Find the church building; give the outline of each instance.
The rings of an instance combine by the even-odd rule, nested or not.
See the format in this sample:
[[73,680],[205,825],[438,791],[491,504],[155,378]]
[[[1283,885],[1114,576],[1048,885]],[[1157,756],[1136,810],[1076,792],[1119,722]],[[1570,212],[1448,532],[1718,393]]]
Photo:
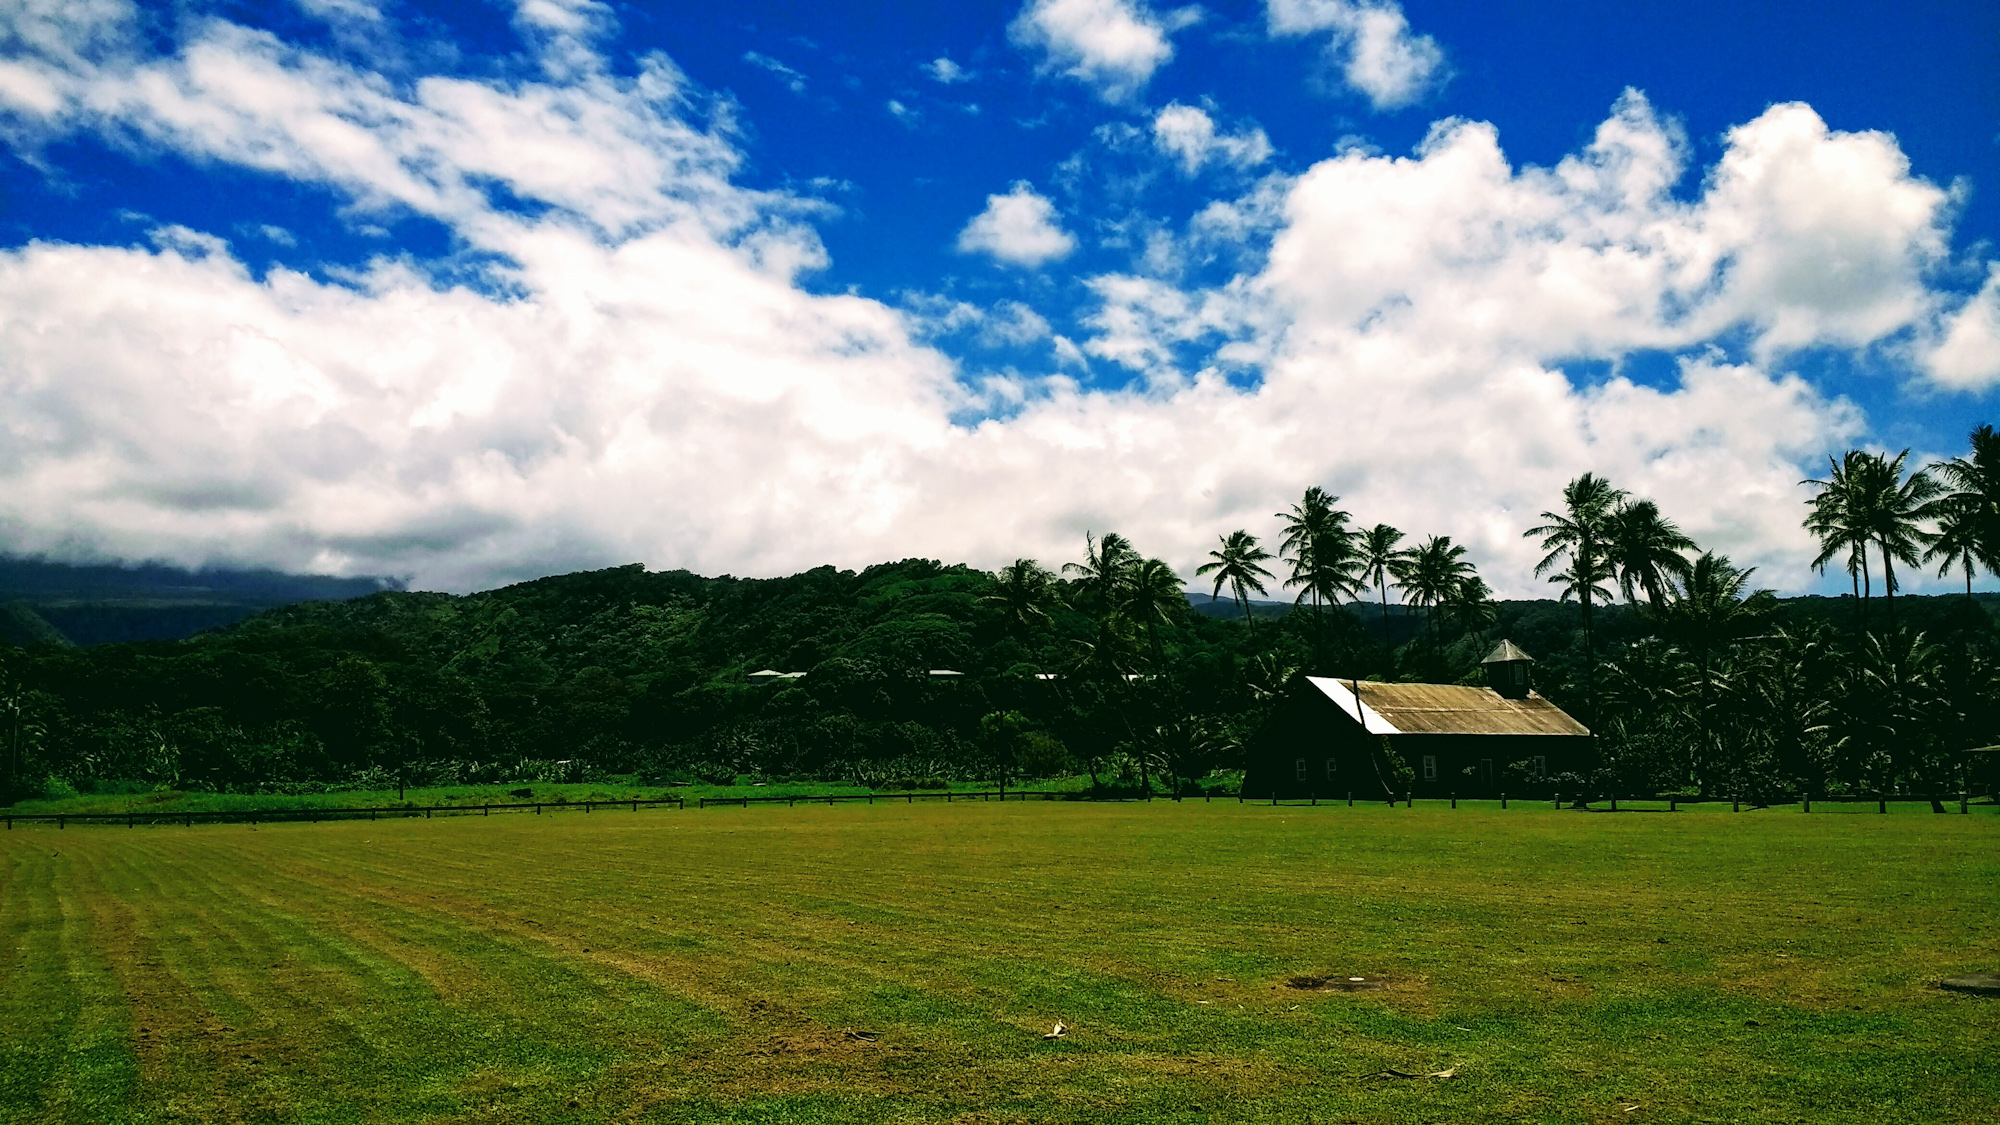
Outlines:
[[1590,730],[1532,689],[1531,657],[1504,639],[1483,662],[1487,686],[1396,683],[1303,676],[1294,679],[1286,698],[1249,748],[1243,794],[1253,798],[1384,799],[1401,796],[1385,751],[1397,753],[1416,773],[1410,792],[1417,797],[1492,797],[1505,790],[1513,765],[1516,789],[1555,774],[1589,769],[1592,753]]

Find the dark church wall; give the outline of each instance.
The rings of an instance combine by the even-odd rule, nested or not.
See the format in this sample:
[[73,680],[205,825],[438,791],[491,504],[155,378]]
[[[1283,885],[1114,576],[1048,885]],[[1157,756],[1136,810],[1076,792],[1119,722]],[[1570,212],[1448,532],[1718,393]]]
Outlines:
[[1356,799],[1386,800],[1389,794],[1379,756],[1381,738],[1364,735],[1339,707],[1312,689],[1294,690],[1251,744],[1246,755],[1246,770],[1242,793],[1247,797],[1290,799],[1298,798],[1343,799],[1351,792]]
[[[1563,773],[1583,772],[1589,768],[1590,741],[1587,737],[1524,735],[1397,735],[1390,740],[1415,772],[1412,795],[1422,798],[1491,798],[1504,792],[1519,796],[1538,795],[1547,788],[1544,779]],[[1512,767],[1517,763],[1528,763],[1527,779]]]

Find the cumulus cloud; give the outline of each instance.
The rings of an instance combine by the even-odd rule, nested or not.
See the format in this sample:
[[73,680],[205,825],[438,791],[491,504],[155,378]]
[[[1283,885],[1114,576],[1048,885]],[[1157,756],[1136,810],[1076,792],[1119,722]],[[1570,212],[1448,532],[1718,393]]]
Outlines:
[[[1310,483],[1330,487],[1364,520],[1460,537],[1503,593],[1541,591],[1521,531],[1585,468],[1655,497],[1693,533],[1784,587],[1809,583],[1800,517],[1802,463],[1861,435],[1859,412],[1782,369],[1790,348],[1864,346],[1912,332],[1935,342],[1939,373],[1990,324],[1991,286],[1944,325],[1924,280],[1943,246],[1946,194],[1910,174],[1891,137],[1830,131],[1806,106],[1779,106],[1732,131],[1695,199],[1672,193],[1690,171],[1687,143],[1637,95],[1625,97],[1584,150],[1549,169],[1512,167],[1491,126],[1447,121],[1409,155],[1350,150],[1206,210],[1189,236],[1268,240],[1268,251],[1213,288],[1119,275],[1091,278],[1081,337],[1024,305],[900,310],[857,296],[808,292],[798,278],[825,258],[797,200],[737,187],[730,135],[702,124],[703,97],[657,55],[619,75],[596,51],[600,16],[567,6],[516,20],[535,49],[534,75],[389,81],[305,49],[214,20],[162,57],[93,23],[28,46],[17,7],[0,115],[17,149],[82,133],[243,166],[343,194],[358,216],[404,208],[436,218],[496,266],[476,288],[427,275],[423,262],[382,260],[335,282],[275,268],[258,277],[213,233],[162,226],[137,246],[34,243],[0,252],[0,533],[18,551],[408,576],[420,587],[455,588],[626,560],[754,575],[920,554],[996,566],[1019,555],[1070,558],[1086,529],[1116,529],[1190,571],[1221,530],[1271,531],[1270,515]],[[969,249],[1026,265],[1070,251],[1052,204],[1019,184],[967,227]],[[1058,369],[971,386],[957,364],[919,338],[935,319],[1010,345],[1047,338]],[[1619,359],[1637,347],[1679,351],[1679,376],[1657,385],[1566,378],[1570,359]],[[1088,359],[1144,374],[1120,390],[1093,389]],[[1732,360],[1706,346],[1724,336],[1756,343]]]
[[1176,158],[1188,176],[1195,175],[1213,159],[1238,168],[1254,167],[1269,159],[1273,150],[1262,128],[1252,126],[1234,134],[1219,133],[1213,119],[1203,109],[1174,102],[1162,109],[1155,117],[1152,128],[1154,142],[1160,150]]
[[1273,35],[1330,34],[1327,51],[1347,85],[1365,95],[1378,111],[1399,108],[1419,100],[1447,72],[1443,52],[1432,37],[1414,33],[1398,3],[1348,0],[1267,0],[1267,24]]
[[1942,320],[1941,338],[1920,357],[1924,371],[1941,386],[1962,391],[1981,391],[2000,382],[2000,264],[1993,264],[1981,289],[1969,300]]
[[1155,71],[1171,59],[1174,50],[1168,35],[1200,19],[1199,8],[1182,8],[1161,16],[1140,0],[1030,0],[1009,27],[1009,36],[1018,47],[1040,54],[1042,71],[1063,74],[1093,86],[1106,102],[1123,102],[1144,88]]
[[963,253],[985,253],[1002,262],[1032,268],[1066,256],[1075,248],[1075,238],[1060,227],[1053,202],[1038,194],[1026,181],[1019,181],[1006,195],[989,195],[986,208],[971,220],[958,236],[957,247]]
[[939,83],[947,86],[967,81],[972,77],[970,73],[948,57],[941,56],[925,65],[924,70],[931,78]]

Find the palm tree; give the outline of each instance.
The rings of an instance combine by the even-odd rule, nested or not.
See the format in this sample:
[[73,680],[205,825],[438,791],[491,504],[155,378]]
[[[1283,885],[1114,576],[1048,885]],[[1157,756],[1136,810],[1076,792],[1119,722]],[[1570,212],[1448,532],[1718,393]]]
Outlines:
[[1865,624],[1871,588],[1867,559],[1869,536],[1858,496],[1857,482],[1864,472],[1863,462],[1869,455],[1854,449],[1837,462],[1829,456],[1830,474],[1826,480],[1810,479],[1800,482],[1821,489],[1809,503],[1809,512],[1802,525],[1815,536],[1822,548],[1811,565],[1815,573],[1823,572],[1828,562],[1844,551],[1847,557],[1846,566],[1859,601],[1861,619]]
[[1858,505],[1866,528],[1882,559],[1885,593],[1889,604],[1890,621],[1894,621],[1893,596],[1898,587],[1893,565],[1899,561],[1913,568],[1922,565],[1918,550],[1927,539],[1921,524],[1927,506],[1943,489],[1923,470],[1904,475],[1904,465],[1910,451],[1906,448],[1892,460],[1878,454],[1864,455],[1863,470],[1856,484]]
[[1697,545],[1671,521],[1664,518],[1654,501],[1643,499],[1621,504],[1612,512],[1606,560],[1616,572],[1621,591],[1627,602],[1636,603],[1638,594],[1642,593],[1656,610],[1662,604],[1669,580],[1685,580],[1691,567],[1681,552],[1697,550]]
[[1600,584],[1614,577],[1608,560],[1614,508],[1627,494],[1590,472],[1570,481],[1564,490],[1564,508],[1561,512],[1545,511],[1540,515],[1546,522],[1523,533],[1526,538],[1540,537],[1545,555],[1534,570],[1539,577],[1555,570],[1548,580],[1563,587],[1562,600],[1576,599],[1580,605],[1586,644],[1586,696],[1594,719],[1595,701],[1595,657],[1592,612],[1593,600],[1610,600]]
[[1216,574],[1211,596],[1213,602],[1224,584],[1228,584],[1242,609],[1246,623],[1254,638],[1254,623],[1247,594],[1252,590],[1262,595],[1267,590],[1262,580],[1275,578],[1261,563],[1272,560],[1272,555],[1260,546],[1257,539],[1244,530],[1238,530],[1225,537],[1221,537],[1222,548],[1210,552],[1211,561],[1197,568],[1197,575]]
[[1711,747],[1715,660],[1718,653],[1754,632],[1776,604],[1776,597],[1769,589],[1744,593],[1756,568],[1736,568],[1727,557],[1705,552],[1694,561],[1685,579],[1671,590],[1656,615],[1660,635],[1689,655],[1696,667],[1699,698],[1698,725],[1703,756],[1691,763],[1691,780],[1700,785],[1707,755]]
[[1362,532],[1355,541],[1355,552],[1363,581],[1376,587],[1380,597],[1382,615],[1381,619],[1385,649],[1391,646],[1387,608],[1387,585],[1392,574],[1400,580],[1399,566],[1410,553],[1406,550],[1399,550],[1397,545],[1404,537],[1402,532],[1386,524],[1379,523]]
[[[1974,561],[1991,573],[2000,573],[2000,437],[1991,425],[1981,425],[1970,432],[1971,456],[1951,459],[1937,466],[1935,472],[1949,492],[1937,502],[1942,507],[1934,514],[1941,522],[1940,535],[1952,535],[1956,560],[1966,575],[1969,595]],[[1940,545],[1932,548],[1937,557],[1952,559],[1953,555]],[[1927,553],[1925,562],[1934,556]]]
[[1148,636],[1156,675],[1162,662],[1158,628],[1161,624],[1172,625],[1184,615],[1188,606],[1187,597],[1178,575],[1163,560],[1147,559],[1136,564],[1124,588],[1117,614],[1121,619],[1144,630]]
[[980,599],[999,611],[1010,632],[1018,630],[1024,637],[1051,620],[1048,609],[1056,601],[1055,575],[1032,559],[1020,558],[994,575],[993,591]]
[[1444,604],[1448,619],[1467,634],[1479,634],[1496,622],[1498,617],[1498,606],[1487,583],[1475,574],[1468,574],[1458,582]]
[[1929,546],[1922,557],[1925,564],[1941,560],[1937,575],[1942,579],[1955,564],[1964,575],[1967,598],[1972,596],[1972,580],[1981,564],[1985,545],[1977,504],[1967,502],[1958,494],[1951,494],[1932,502],[1926,513],[1939,524],[1936,534],[1928,538]]
[[1324,606],[1355,590],[1356,555],[1353,544],[1355,533],[1347,526],[1351,514],[1333,507],[1339,498],[1314,485],[1307,489],[1300,503],[1276,515],[1285,522],[1279,552],[1292,563],[1284,585],[1301,587],[1298,602],[1311,596],[1315,609],[1316,649],[1324,649]]
[[1399,578],[1398,586],[1412,604],[1426,609],[1427,624],[1435,648],[1438,642],[1436,623],[1436,608],[1455,596],[1465,581],[1474,577],[1473,565],[1463,560],[1467,549],[1453,543],[1449,536],[1432,536],[1411,553],[1404,576]]
[[1094,538],[1086,532],[1086,560],[1082,563],[1065,563],[1063,573],[1078,575],[1078,600],[1083,608],[1108,615],[1117,605],[1121,589],[1138,563],[1139,557],[1129,540],[1115,532],[1107,532],[1102,538]]

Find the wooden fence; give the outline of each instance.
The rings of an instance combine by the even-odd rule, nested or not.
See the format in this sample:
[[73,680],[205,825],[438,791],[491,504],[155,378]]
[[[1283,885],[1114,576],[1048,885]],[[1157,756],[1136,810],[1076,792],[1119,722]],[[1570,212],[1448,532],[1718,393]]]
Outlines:
[[[1677,812],[1682,805],[1731,803],[1733,812],[1739,812],[1747,804],[1753,809],[1799,806],[1802,812],[1811,813],[1813,804],[1876,804],[1878,813],[1886,813],[1889,803],[1958,804],[1960,813],[1968,813],[1973,800],[1968,792],[1937,795],[1892,793],[1807,796],[1780,804],[1734,796],[1664,794],[1611,796],[1600,794],[1592,796],[1569,795],[1569,808],[1591,810],[1594,805],[1608,805],[1608,811],[1617,812],[1621,801],[1628,806],[1636,803],[1668,805],[1668,812]],[[1294,806],[1318,806],[1323,800],[1315,794],[1304,797],[1259,797],[1239,795],[1239,802]],[[1359,799],[1364,804],[1413,805],[1416,798],[1408,792],[1400,798],[1363,794]],[[1558,792],[1549,797],[1512,798],[1512,803],[1536,805],[1547,803],[1562,810],[1566,797]],[[1353,792],[1326,797],[1324,803],[1354,805],[1357,799]],[[1453,794],[1443,797],[1425,797],[1426,803],[1448,803],[1456,810],[1460,798]],[[1510,798],[1504,792],[1494,797],[1484,796],[1468,798],[1490,802],[1497,799],[1503,809],[1510,807]],[[2000,798],[1988,797],[1977,803],[1993,803]]]
[[331,820],[431,817],[436,814],[489,816],[495,811],[541,813],[545,810],[580,809],[588,814],[598,808],[629,808],[636,813],[642,807],[685,807],[683,797],[568,802],[528,802],[503,804],[366,807],[358,808],[280,808],[206,811],[98,813],[3,813],[8,831],[16,821],[54,823],[61,829],[69,822],[138,824],[181,823],[189,828],[197,821],[205,823],[274,823]]
[[[504,804],[230,810],[200,812],[50,813],[1,813],[8,831],[16,821],[54,823],[62,830],[69,822],[138,824],[257,823],[422,817],[430,820],[434,815],[489,816],[494,812],[590,811],[600,808],[685,808],[683,797],[566,802],[528,802]],[[763,804],[800,804],[913,801],[1070,800],[1101,802],[1152,800],[1151,795],[1101,791],[989,790],[858,794],[819,796],[698,797],[698,808]],[[1671,813],[1684,805],[1730,803],[1733,809],[1782,807],[1734,797],[1670,795],[1570,796],[1569,807],[1588,810],[1603,804],[1612,813],[1636,803],[1665,804]],[[1882,814],[1890,803],[1958,803],[1960,813],[1969,813],[1969,793],[1941,795],[1901,794],[1846,795],[1806,797],[1797,802],[1803,812],[1811,812],[1813,804],[1874,803]],[[1356,804],[1357,796],[1350,791],[1341,795],[1261,798],[1237,794],[1238,802],[1290,806]],[[1407,793],[1400,799],[1362,794],[1360,802],[1413,806],[1415,797]],[[1511,803],[1565,807],[1562,793],[1549,798],[1512,798]],[[1445,803],[1457,809],[1459,797],[1425,797],[1426,803]],[[1219,794],[1207,791],[1182,799],[1211,801]],[[1511,805],[1505,793],[1497,798],[1503,809]]]

